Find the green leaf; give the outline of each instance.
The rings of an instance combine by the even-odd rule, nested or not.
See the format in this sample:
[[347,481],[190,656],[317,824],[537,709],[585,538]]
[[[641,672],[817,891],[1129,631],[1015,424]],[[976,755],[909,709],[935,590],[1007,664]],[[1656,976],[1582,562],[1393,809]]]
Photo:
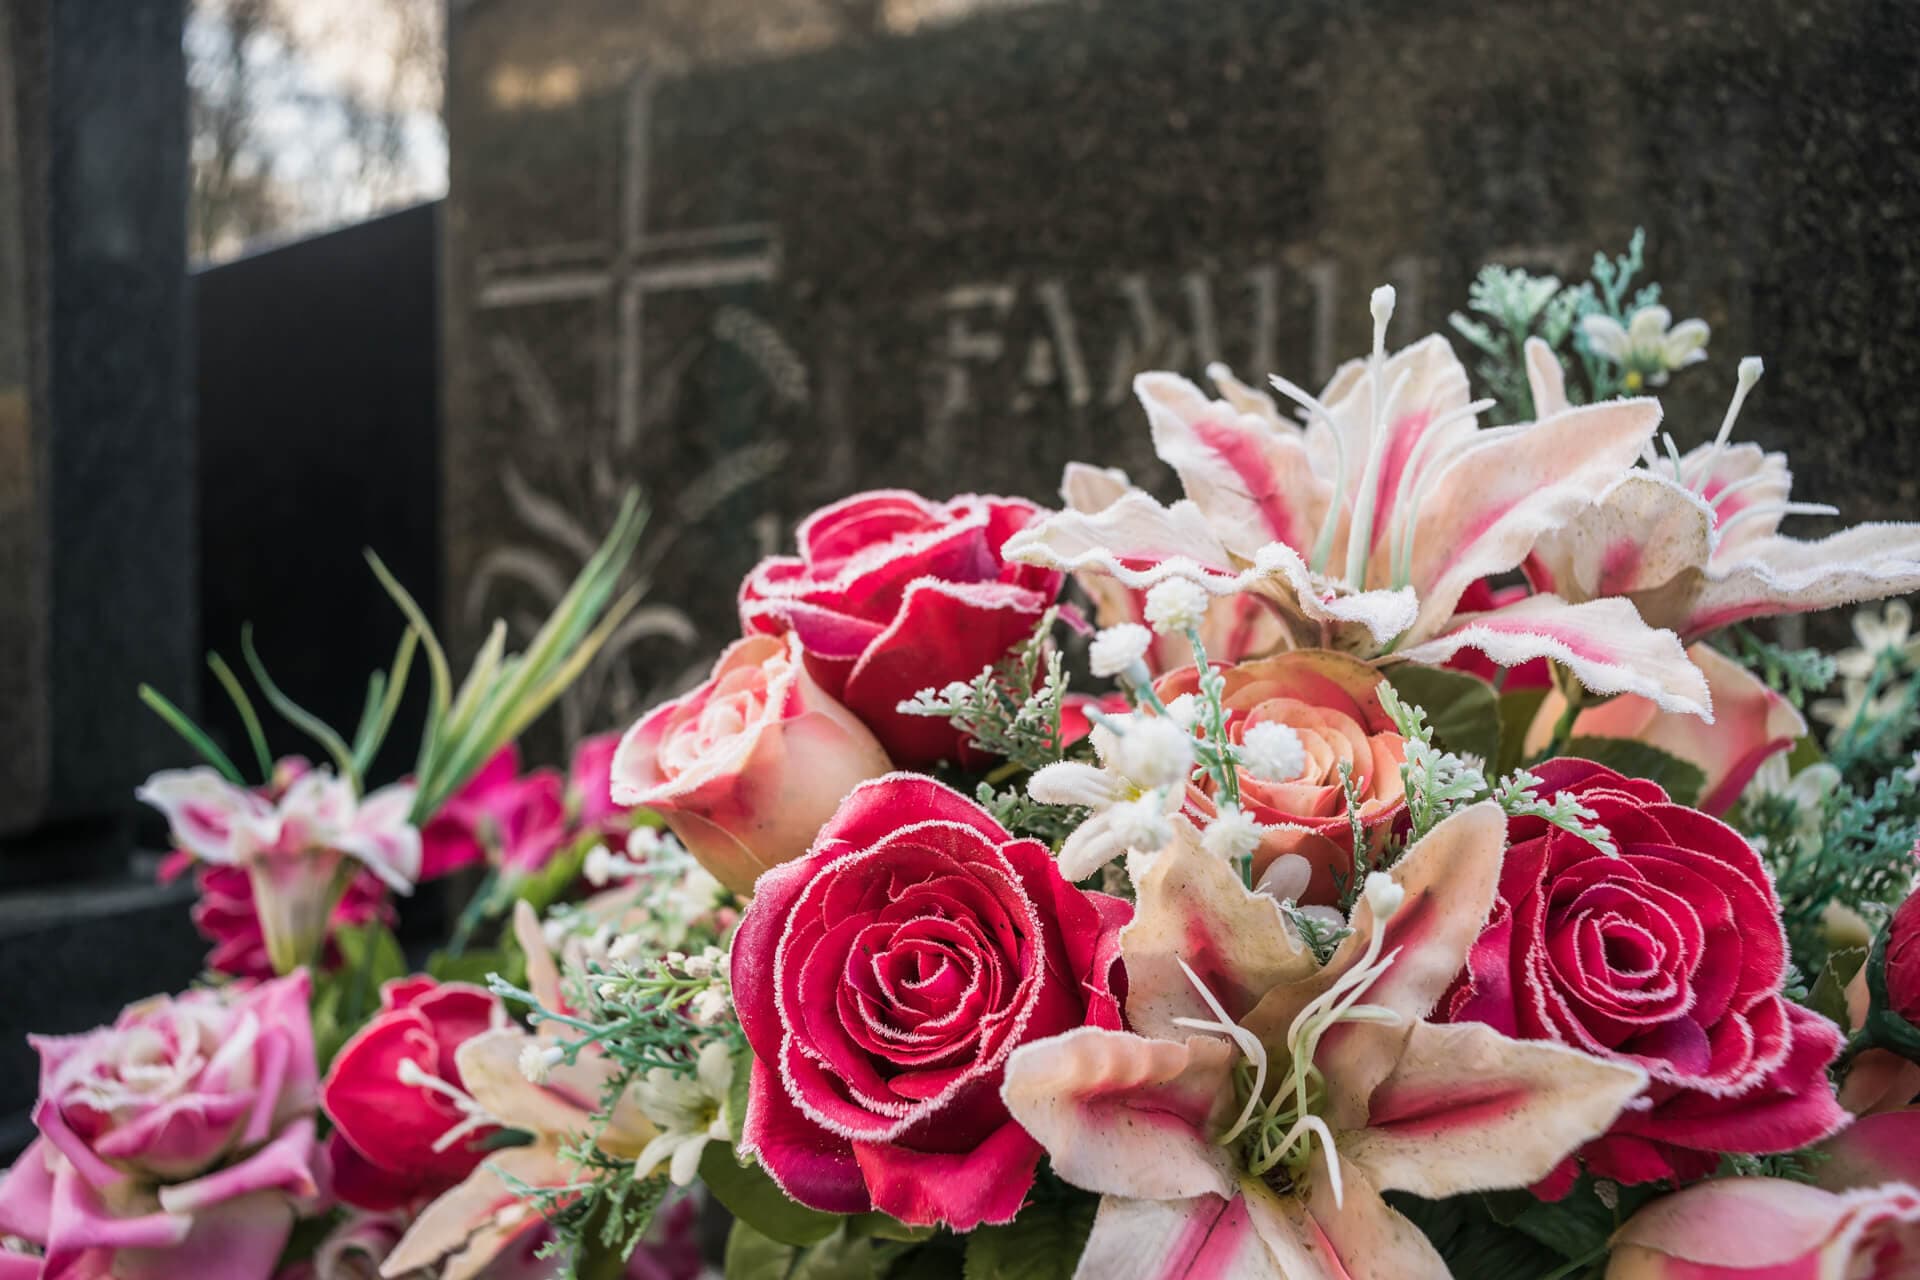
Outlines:
[[729,1232],[724,1258],[724,1274],[727,1280],[787,1280],[797,1252],[795,1247],[777,1242],[760,1233],[743,1220],[736,1220]]
[[1058,1197],[1034,1202],[1014,1221],[1001,1226],[981,1226],[967,1237],[964,1280],[1071,1280],[1092,1227],[1097,1201],[1089,1197]]
[[1467,673],[1402,663],[1387,672],[1387,680],[1404,701],[1425,711],[1439,748],[1461,755],[1473,755],[1489,766],[1501,756],[1502,728],[1495,692],[1490,684]]
[[1868,948],[1852,947],[1833,951],[1809,991],[1804,1005],[1844,1028],[1850,1025],[1845,992],[1846,987],[1868,958]]
[[855,1238],[843,1229],[817,1245],[803,1251],[792,1273],[792,1280],[879,1280],[886,1275],[890,1264],[913,1246],[906,1244],[868,1238]]
[[[592,848],[603,842],[597,832],[589,832],[569,846],[560,850],[538,871],[508,882],[507,887],[514,898],[526,901],[542,916],[573,887],[580,876],[586,859]],[[512,905],[509,900],[503,907]]]
[[465,982],[485,987],[489,974],[496,973],[513,985],[522,985],[524,978],[524,958],[517,949],[504,947],[467,951],[458,955],[444,950],[431,954],[426,967],[429,975],[441,982]]
[[388,981],[407,976],[409,969],[403,949],[391,931],[382,923],[374,921],[363,925],[340,929],[333,935],[344,962],[342,976],[355,978],[375,990]]
[[1786,758],[1789,775],[1796,775],[1807,766],[1824,761],[1826,757],[1815,737],[1810,734],[1797,739]]
[[173,704],[156,690],[143,683],[138,688],[139,698],[232,784],[241,787],[246,785],[243,776],[227,755],[214,743],[210,737]]
[[1662,785],[1676,803],[1693,806],[1697,802],[1705,782],[1705,774],[1698,766],[1648,744],[1630,739],[1595,737],[1574,737],[1561,754],[1601,763],[1629,777],[1646,779]]
[[741,1166],[732,1146],[710,1141],[705,1147],[699,1169],[700,1178],[720,1203],[739,1220],[750,1225],[756,1232],[778,1243],[799,1246],[815,1244],[833,1234],[842,1222],[841,1216],[812,1210],[789,1199],[760,1166]]
[[1506,776],[1525,763],[1527,736],[1550,690],[1545,687],[1512,691],[1501,694],[1498,700],[1498,712],[1501,724],[1501,750],[1498,758],[1488,776]]
[[1584,1185],[1558,1202],[1544,1202],[1524,1191],[1489,1194],[1486,1199],[1494,1219],[1541,1243],[1565,1259],[1582,1259],[1604,1250],[1615,1227],[1613,1213]]
[[934,1237],[939,1229],[933,1226],[915,1227],[904,1223],[884,1213],[875,1211],[853,1215],[847,1219],[846,1227],[849,1235],[856,1238],[872,1238],[882,1240],[913,1243],[923,1242]]
[[730,1135],[736,1145],[742,1141],[750,1093],[751,1074],[755,1059],[751,1047],[743,1040],[732,1056],[731,1066],[732,1072],[726,1104],[726,1119]]
[[1551,1274],[1563,1264],[1561,1257],[1526,1234],[1500,1222],[1478,1196],[1468,1194],[1434,1202],[1401,1192],[1388,1192],[1385,1198],[1393,1207],[1415,1223],[1444,1257],[1451,1275],[1463,1277],[1543,1277]]

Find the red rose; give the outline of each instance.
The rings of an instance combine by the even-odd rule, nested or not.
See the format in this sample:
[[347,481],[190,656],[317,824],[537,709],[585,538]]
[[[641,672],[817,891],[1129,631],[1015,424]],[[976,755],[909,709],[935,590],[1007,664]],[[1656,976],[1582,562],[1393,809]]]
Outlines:
[[958,1231],[1013,1219],[1031,1183],[1042,1148],[1010,1117],[999,1096],[1004,1064],[1014,1047],[1085,1025],[1119,1028],[1118,935],[1132,911],[1118,898],[1080,891],[1061,877],[1043,843],[1013,837],[972,801],[922,775],[892,774],[854,789],[806,856],[765,873],[735,937],[731,965],[739,1020],[755,1054],[744,1142],[791,1198],[821,1210],[849,1213],[878,1209],[912,1225],[944,1221]]
[[[1583,760],[1557,759],[1537,767],[1541,797],[1570,793],[1594,811],[1618,848],[1618,857],[1537,818],[1513,818],[1495,908],[1461,975],[1434,1015],[1442,1020],[1483,1022],[1518,1038],[1551,1040],[1640,1066],[1652,1077],[1646,1094],[1580,1155],[1594,1172],[1623,1183],[1704,1177],[1725,1153],[1763,1154],[1795,1150],[1831,1133],[1846,1122],[1826,1074],[1842,1043],[1836,1026],[1781,996],[1788,953],[1777,900],[1759,856],[1739,834],[1713,818],[1672,802],[1659,786]],[[1576,1173],[1571,1159],[1543,1185],[1546,1195],[1563,1194]]]
[[1886,989],[1889,1008],[1910,1023],[1920,1025],[1920,892],[1909,896],[1894,913],[1887,927],[1887,943],[1884,956]]
[[390,981],[382,989],[382,1010],[341,1048],[321,1086],[321,1105],[336,1127],[328,1142],[335,1194],[350,1205],[377,1211],[406,1207],[442,1194],[464,1180],[486,1156],[479,1144],[495,1130],[470,1111],[455,1051],[469,1039],[509,1023],[503,1004],[489,992],[463,982],[440,984],[423,976]]
[[971,679],[1027,637],[1060,591],[1064,575],[1052,570],[1007,562],[1000,554],[1004,542],[1042,513],[1026,500],[968,495],[938,504],[906,491],[874,491],[849,498],[812,513],[796,530],[800,556],[766,558],[743,581],[740,598],[741,625],[749,633],[797,633],[814,680],[869,727],[898,766],[910,767],[959,757],[964,744],[957,731],[941,719],[899,715],[897,705],[923,689]]

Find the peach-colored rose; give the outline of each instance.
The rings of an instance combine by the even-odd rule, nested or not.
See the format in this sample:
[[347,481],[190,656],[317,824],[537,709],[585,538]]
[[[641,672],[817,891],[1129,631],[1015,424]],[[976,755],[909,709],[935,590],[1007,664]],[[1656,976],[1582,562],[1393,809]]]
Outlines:
[[781,636],[756,635],[736,642],[721,655],[709,680],[685,696],[659,706],[627,731],[614,757],[611,788],[614,803],[654,809],[709,872],[736,893],[750,893],[760,872],[805,853],[820,828],[856,784],[890,771],[888,758],[872,734],[808,675],[798,640],[791,633]]
[[[1306,771],[1293,780],[1273,782],[1240,773],[1241,804],[1248,815],[1270,829],[1253,857],[1256,876],[1283,853],[1303,856],[1312,867],[1312,879],[1301,901],[1328,904],[1336,898],[1334,871],[1352,875],[1353,845],[1340,765],[1349,765],[1369,841],[1383,840],[1406,805],[1400,767],[1404,760],[1404,742],[1383,709],[1377,692],[1382,678],[1374,668],[1348,655],[1326,650],[1299,650],[1223,669],[1228,738],[1237,743],[1257,723],[1278,723],[1295,731],[1305,751]],[[1198,671],[1191,665],[1162,678],[1154,687],[1165,702],[1197,691]],[[1216,810],[1211,780],[1189,786],[1189,809],[1209,820]]]

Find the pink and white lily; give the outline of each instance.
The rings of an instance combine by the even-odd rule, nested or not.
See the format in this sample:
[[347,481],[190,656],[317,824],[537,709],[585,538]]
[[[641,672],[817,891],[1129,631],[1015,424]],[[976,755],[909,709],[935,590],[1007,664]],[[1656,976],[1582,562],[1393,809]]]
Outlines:
[[361,798],[349,783],[320,768],[303,773],[276,800],[228,782],[210,767],[158,772],[135,792],[138,798],[165,814],[176,846],[204,862],[242,867],[248,871],[268,953],[276,972],[284,974],[313,959],[326,936],[332,910],[353,874],[349,861],[358,861],[396,893],[410,894],[422,868],[421,832],[408,821],[416,790],[410,783],[393,784]]
[[[455,1056],[468,1099],[461,1108],[472,1118],[532,1135],[529,1144],[498,1150],[465,1180],[425,1207],[387,1258],[380,1274],[393,1278],[424,1270],[447,1280],[473,1280],[529,1233],[544,1229],[543,1218],[515,1187],[563,1188],[577,1180],[580,1170],[563,1155],[563,1148],[589,1133],[608,1155],[634,1161],[657,1133],[626,1096],[602,1119],[602,1101],[616,1067],[589,1046],[572,1065],[558,1060],[561,1026],[545,1022],[537,1034],[513,1026],[484,1032],[462,1043]],[[516,903],[515,937],[527,957],[528,987],[549,1011],[565,1009],[558,968],[530,904]],[[551,1053],[533,1081],[523,1064],[544,1049]]]
[[1345,939],[1324,967],[1293,937],[1273,899],[1245,891],[1227,864],[1179,840],[1141,865],[1138,914],[1120,939],[1129,979],[1129,1032],[1085,1028],[1020,1048],[1009,1061],[1002,1097],[1016,1119],[1044,1145],[1062,1178],[1104,1196],[1077,1273],[1084,1280],[1121,1274],[1146,1280],[1232,1276],[1260,1280],[1334,1280],[1360,1274],[1442,1278],[1448,1270],[1429,1240],[1380,1196],[1394,1188],[1429,1197],[1530,1184],[1609,1124],[1647,1082],[1644,1073],[1555,1045],[1514,1041],[1482,1025],[1435,1025],[1421,1020],[1452,979],[1492,906],[1506,822],[1496,805],[1481,804],[1446,819],[1388,872],[1370,875]]
[[[1745,400],[1763,370],[1757,357],[1742,361],[1736,389],[1715,439],[1681,456],[1668,438],[1665,458],[1648,446],[1644,465],[1615,480],[1592,506],[1561,528],[1543,535],[1524,568],[1534,588],[1574,602],[1624,596],[1652,626],[1672,629],[1688,641],[1749,618],[1813,611],[1920,590],[1920,523],[1866,523],[1809,542],[1780,534],[1782,519],[1795,514],[1838,514],[1835,507],[1790,501],[1791,477],[1785,456],[1729,440]],[[1527,348],[1529,380],[1541,413],[1566,404],[1562,371],[1546,346],[1534,339]]]
[[[1392,290],[1375,292],[1375,341],[1372,356],[1343,365],[1319,397],[1279,377],[1273,383],[1307,412],[1304,426],[1281,417],[1272,398],[1237,383],[1223,368],[1210,371],[1224,399],[1214,399],[1173,373],[1144,373],[1134,385],[1150,419],[1157,453],[1181,478],[1186,497],[1167,507],[1137,488],[1112,495],[1115,473],[1069,473],[1068,508],[1014,535],[1003,548],[1008,558],[1113,580],[1135,592],[1171,577],[1189,578],[1222,598],[1249,593],[1277,617],[1292,646],[1332,647],[1372,658],[1440,664],[1462,649],[1476,648],[1504,666],[1552,656],[1598,693],[1638,693],[1669,709],[1711,717],[1705,685],[1673,635],[1650,629],[1624,601],[1570,602],[1543,596],[1477,615],[1456,612],[1469,586],[1520,566],[1540,538],[1567,523],[1633,464],[1659,424],[1660,407],[1653,399],[1627,399],[1560,411],[1531,424],[1483,429],[1475,420],[1491,401],[1470,401],[1467,376],[1445,339],[1435,335],[1391,355],[1384,346]],[[1120,597],[1112,588],[1095,594],[1106,612],[1119,612]]]

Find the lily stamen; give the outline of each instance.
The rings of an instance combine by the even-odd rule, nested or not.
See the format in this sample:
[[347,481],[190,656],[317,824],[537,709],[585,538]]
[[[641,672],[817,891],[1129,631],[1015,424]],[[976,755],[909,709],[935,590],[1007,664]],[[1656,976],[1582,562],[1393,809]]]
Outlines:
[[401,1059],[395,1074],[402,1084],[437,1093],[451,1101],[464,1117],[445,1131],[431,1146],[436,1154],[445,1151],[462,1138],[479,1129],[499,1124],[498,1120],[489,1113],[472,1097],[444,1079],[426,1072],[412,1059]]

